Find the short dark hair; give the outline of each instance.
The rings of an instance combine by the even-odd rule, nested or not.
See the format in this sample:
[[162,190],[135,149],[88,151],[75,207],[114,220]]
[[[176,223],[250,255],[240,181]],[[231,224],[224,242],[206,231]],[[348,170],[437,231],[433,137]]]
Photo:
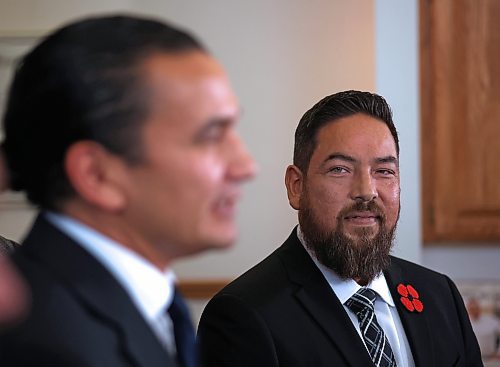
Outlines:
[[392,119],[392,112],[390,107],[384,98],[379,95],[368,92],[349,90],[330,95],[324,98],[317,103],[303,115],[295,132],[295,138],[293,162],[304,174],[307,174],[310,160],[313,153],[316,147],[318,131],[324,126],[341,118],[350,116],[359,113],[363,113],[382,121],[387,125],[394,139],[398,156],[399,156],[399,143],[398,134]]
[[81,140],[96,141],[108,150],[122,157],[129,163],[138,163],[142,156],[141,126],[149,111],[147,87],[142,77],[140,68],[147,57],[160,53],[172,54],[193,51],[207,52],[196,38],[185,32],[157,20],[121,15],[88,18],[64,26],[47,37],[19,62],[9,92],[4,119],[5,140],[4,147],[11,176],[11,187],[15,190],[24,190],[32,203],[48,209],[58,209],[59,204],[74,193],[65,173],[63,165],[66,150],[74,143]]

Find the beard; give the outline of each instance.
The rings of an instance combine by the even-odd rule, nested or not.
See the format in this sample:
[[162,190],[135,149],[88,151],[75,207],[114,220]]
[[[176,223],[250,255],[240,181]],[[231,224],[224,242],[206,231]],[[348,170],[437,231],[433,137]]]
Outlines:
[[[313,252],[320,263],[334,271],[341,279],[353,279],[363,286],[369,283],[390,265],[390,252],[393,246],[396,225],[389,229],[386,228],[386,215],[375,202],[359,202],[340,211],[336,219],[337,224],[335,229],[331,231],[325,230],[322,226],[318,225],[319,221],[307,198],[302,197],[300,205],[299,216],[299,222],[307,247]],[[354,236],[346,234],[343,222],[343,218],[349,213],[355,211],[369,211],[377,215],[379,230],[374,234],[372,228],[354,228]]]

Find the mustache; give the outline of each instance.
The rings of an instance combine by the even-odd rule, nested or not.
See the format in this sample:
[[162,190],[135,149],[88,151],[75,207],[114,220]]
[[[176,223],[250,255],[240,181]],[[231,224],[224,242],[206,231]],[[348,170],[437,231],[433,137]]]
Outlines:
[[385,212],[383,210],[374,200],[367,202],[356,202],[351,205],[344,208],[339,212],[337,216],[337,220],[339,221],[346,217],[350,214],[354,212],[370,212],[379,217],[382,222],[385,222],[386,218]]

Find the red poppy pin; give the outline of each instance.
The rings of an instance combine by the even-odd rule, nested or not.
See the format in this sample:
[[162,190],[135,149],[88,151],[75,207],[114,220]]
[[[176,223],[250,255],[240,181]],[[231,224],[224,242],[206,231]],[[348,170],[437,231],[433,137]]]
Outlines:
[[397,287],[397,291],[401,296],[400,300],[407,310],[411,312],[415,311],[421,313],[424,307],[422,302],[419,299],[419,294],[413,286],[409,284],[405,286],[404,284],[399,284]]

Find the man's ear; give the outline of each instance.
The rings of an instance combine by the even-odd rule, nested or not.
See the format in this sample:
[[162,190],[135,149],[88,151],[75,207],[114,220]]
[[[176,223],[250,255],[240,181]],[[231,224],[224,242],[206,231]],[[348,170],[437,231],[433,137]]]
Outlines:
[[300,200],[302,193],[304,181],[303,182],[304,178],[302,173],[298,167],[294,165],[289,165],[286,170],[285,177],[285,183],[287,190],[287,194],[290,204],[294,209],[299,210],[300,208]]
[[67,176],[73,188],[78,196],[89,204],[104,210],[114,212],[119,212],[125,208],[127,200],[126,192],[123,186],[125,162],[117,156],[110,153],[101,145],[93,141],[87,141],[83,140],[73,144],[69,148],[66,153],[64,164]]

